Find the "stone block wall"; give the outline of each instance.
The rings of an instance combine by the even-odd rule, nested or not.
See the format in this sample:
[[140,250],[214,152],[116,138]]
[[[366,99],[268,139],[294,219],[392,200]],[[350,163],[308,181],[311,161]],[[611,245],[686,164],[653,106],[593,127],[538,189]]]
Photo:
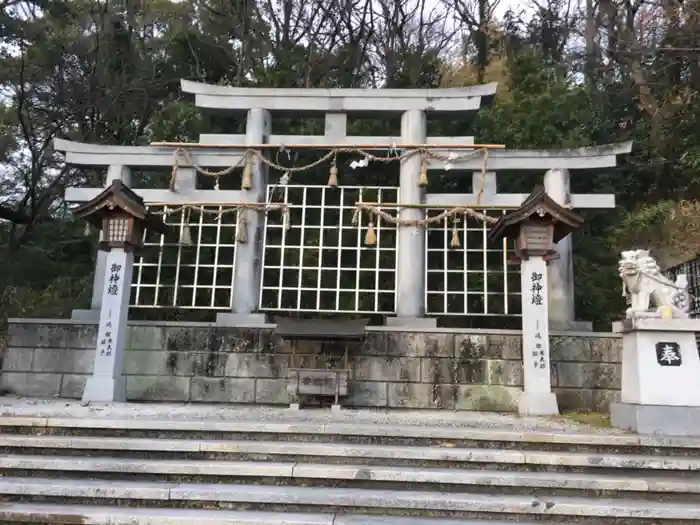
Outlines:
[[[341,366],[338,350],[316,343],[283,341],[273,334],[273,327],[249,329],[224,328],[198,323],[135,323],[130,326],[125,363],[128,399],[134,401],[288,404],[291,400],[286,387],[287,368]],[[521,337],[518,331],[498,331],[437,329],[426,332],[404,332],[387,328],[370,329],[364,344],[349,349],[350,395],[343,402],[344,406],[506,411],[515,411],[523,380]],[[10,344],[2,361],[1,389],[17,395],[72,398],[80,398],[88,375],[92,373],[97,326],[54,320],[14,320],[10,325]],[[619,396],[621,339],[614,334],[552,335],[552,380],[562,410],[604,410]]]

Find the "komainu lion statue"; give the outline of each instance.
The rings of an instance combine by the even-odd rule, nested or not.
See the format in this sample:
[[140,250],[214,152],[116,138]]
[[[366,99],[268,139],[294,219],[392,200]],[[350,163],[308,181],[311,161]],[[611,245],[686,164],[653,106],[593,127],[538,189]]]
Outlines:
[[660,307],[671,307],[673,318],[688,318],[689,296],[687,289],[687,277],[684,273],[678,276],[675,283],[662,274],[656,260],[650,255],[648,250],[631,250],[621,252],[621,257],[619,263],[619,274],[623,282],[623,295],[626,287],[631,297],[631,304],[625,313],[628,319],[640,317],[660,317]]

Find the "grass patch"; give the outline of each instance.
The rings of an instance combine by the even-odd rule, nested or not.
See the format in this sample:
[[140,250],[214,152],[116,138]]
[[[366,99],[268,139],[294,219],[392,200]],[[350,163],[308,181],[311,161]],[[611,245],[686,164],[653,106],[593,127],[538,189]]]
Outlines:
[[562,419],[568,420],[601,428],[610,428],[611,426],[609,414],[605,414],[593,412],[572,411],[563,413],[560,417]]

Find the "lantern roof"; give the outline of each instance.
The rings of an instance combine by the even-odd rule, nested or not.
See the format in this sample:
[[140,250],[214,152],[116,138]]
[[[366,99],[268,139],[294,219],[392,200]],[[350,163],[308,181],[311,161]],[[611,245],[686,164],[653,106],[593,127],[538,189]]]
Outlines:
[[577,229],[583,224],[584,220],[581,216],[559,204],[548,196],[543,185],[538,185],[530,195],[525,199],[520,207],[502,216],[492,227],[488,236],[489,242],[506,238],[513,239],[518,237],[522,223],[530,221],[554,225],[553,242],[558,242]]
[[120,180],[116,179],[101,193],[93,199],[74,209],[73,214],[77,217],[85,220],[92,225],[101,230],[103,226],[103,219],[111,217],[120,212],[142,222],[146,228],[165,235],[168,226],[157,216],[148,211],[142,198],[140,197]]

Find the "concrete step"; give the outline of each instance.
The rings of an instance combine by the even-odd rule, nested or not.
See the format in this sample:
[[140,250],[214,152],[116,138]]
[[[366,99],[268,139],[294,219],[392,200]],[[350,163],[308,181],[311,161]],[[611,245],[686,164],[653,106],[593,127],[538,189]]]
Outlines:
[[258,510],[280,512],[347,513],[380,513],[384,515],[417,515],[458,519],[486,519],[517,520],[521,518],[543,522],[578,520],[604,519],[606,524],[666,523],[675,525],[700,522],[700,502],[686,503],[655,502],[652,506],[648,501],[639,500],[569,497],[548,497],[431,492],[407,490],[370,490],[346,488],[310,488],[304,487],[210,484],[191,484],[61,479],[21,478],[2,477],[0,481],[0,496],[21,503],[51,503],[91,505],[120,503],[120,506],[146,506],[204,508],[210,509],[214,506],[230,510]]
[[[40,523],[48,525],[74,525],[78,522],[82,525],[268,525],[456,525],[512,525],[512,521],[508,522],[488,520],[437,520],[428,518],[386,517],[366,515],[317,514],[205,510],[154,508],[142,508],[32,504],[11,503],[0,506],[0,522],[5,523]],[[517,521],[522,525],[536,525],[535,522]]]
[[11,454],[81,456],[93,457],[108,456],[139,459],[180,459],[184,457],[193,460],[265,460],[296,463],[321,462],[328,464],[340,464],[350,462],[360,465],[469,468],[483,468],[487,466],[500,469],[519,470],[541,469],[582,470],[590,472],[601,472],[610,469],[700,472],[700,453],[697,457],[579,452],[467,448],[452,448],[449,443],[438,446],[403,446],[283,441],[261,441],[249,440],[239,441],[92,437],[16,435],[0,435],[0,453]]
[[624,433],[554,432],[415,425],[391,425],[305,422],[279,423],[264,421],[226,421],[125,419],[119,420],[100,418],[53,418],[0,416],[0,426],[5,434],[43,434],[78,436],[114,436],[152,438],[249,440],[271,440],[383,444],[428,445],[447,443],[456,446],[474,448],[561,450],[595,451],[700,456],[700,438],[642,436]]
[[370,488],[406,488],[408,483],[414,488],[446,488],[452,491],[468,491],[485,492],[491,490],[529,494],[537,488],[538,494],[565,495],[571,491],[590,492],[596,495],[607,492],[643,497],[700,500],[700,477],[627,475],[623,474],[592,474],[537,472],[507,472],[495,470],[471,470],[352,465],[309,464],[241,461],[162,460],[142,460],[102,457],[96,458],[8,455],[0,457],[0,474],[7,476],[84,477],[107,479],[174,481],[183,482],[214,481],[218,483],[252,483],[272,485],[287,485],[336,487],[343,486]]

